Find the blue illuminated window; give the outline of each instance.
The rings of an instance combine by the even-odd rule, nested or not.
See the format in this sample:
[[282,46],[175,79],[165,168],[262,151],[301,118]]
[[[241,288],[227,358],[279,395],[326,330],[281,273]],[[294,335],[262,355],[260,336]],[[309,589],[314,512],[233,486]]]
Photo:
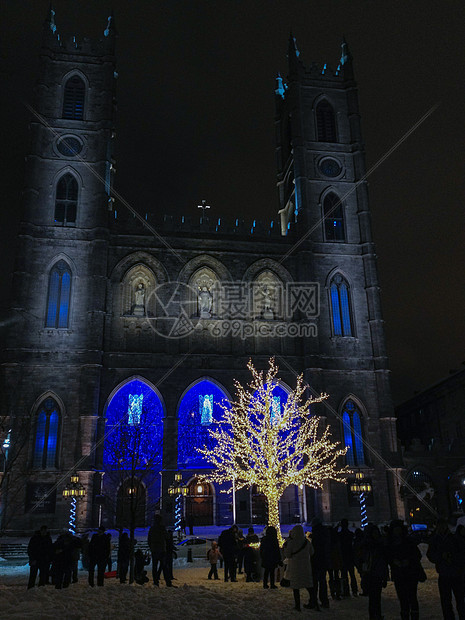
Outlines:
[[55,206],[55,212],[54,219],[55,225],[68,226],[74,226],[76,221],[78,197],[78,184],[74,176],[70,173],[66,173],[59,179],[56,187]]
[[344,441],[345,445],[348,449],[346,455],[347,466],[362,466],[366,464],[365,460],[362,429],[361,416],[353,401],[348,400],[345,405],[343,412],[343,419]]
[[337,195],[333,193],[329,193],[325,198],[323,203],[324,215],[324,219],[325,241],[345,241],[343,210],[340,200]]
[[57,403],[51,398],[47,398],[39,408],[36,423],[33,462],[33,469],[52,469],[57,467],[58,453],[58,445],[60,418],[59,409]]
[[178,409],[178,468],[187,468],[208,467],[210,464],[207,458],[197,452],[196,448],[206,448],[210,450],[214,450],[214,442],[207,430],[215,427],[215,420],[222,419],[223,410],[220,405],[228,403],[226,394],[213,382],[205,379],[192,386],[183,397]]
[[340,274],[336,274],[331,280],[330,287],[330,291],[333,331],[335,336],[353,336],[352,322],[351,320],[349,287],[345,279]]
[[79,76],[75,75],[70,78],[67,81],[64,88],[63,107],[63,119],[82,120],[84,113],[85,91],[85,85],[82,79]]
[[161,468],[162,458],[163,426],[163,406],[158,395],[151,387],[141,380],[135,379],[125,384],[113,395],[106,409],[106,417],[104,453],[104,467],[110,470],[114,468],[130,470],[135,462],[136,469],[145,469],[149,463],[151,469]]
[[316,111],[317,137],[318,141],[325,142],[337,142],[336,123],[334,111],[331,105],[327,100],[322,100],[317,106]]
[[69,267],[65,261],[61,260],[53,266],[50,272],[45,327],[52,328],[67,328],[69,321],[70,300],[71,288],[71,272]]

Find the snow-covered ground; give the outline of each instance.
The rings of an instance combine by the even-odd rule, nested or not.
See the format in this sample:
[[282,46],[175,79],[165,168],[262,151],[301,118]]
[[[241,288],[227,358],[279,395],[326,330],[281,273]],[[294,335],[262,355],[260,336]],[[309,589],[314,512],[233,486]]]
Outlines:
[[[13,566],[11,562],[0,561],[0,619],[67,620],[141,620],[157,618],[189,620],[193,619],[244,620],[258,618],[268,620],[307,616],[339,620],[368,618],[368,599],[363,597],[331,602],[330,609],[318,613],[303,609],[301,615],[293,610],[292,592],[288,589],[264,590],[260,583],[246,583],[243,575],[238,575],[238,583],[227,583],[207,580],[208,566],[206,562],[198,560],[188,566],[184,559],[175,562],[176,589],[166,588],[162,582],[160,589],[148,584],[144,586],[120,584],[114,579],[107,579],[103,588],[89,588],[84,570],[79,572],[79,582],[64,590],[56,590],[51,586],[27,590],[28,565]],[[425,560],[425,566],[428,577],[427,582],[419,585],[420,616],[423,620],[438,620],[442,619],[437,588],[437,577],[433,567]],[[383,612],[386,620],[396,620],[401,616],[393,585],[389,583],[383,594]],[[302,602],[307,602],[307,594],[302,591]],[[224,573],[219,570],[221,579]]]

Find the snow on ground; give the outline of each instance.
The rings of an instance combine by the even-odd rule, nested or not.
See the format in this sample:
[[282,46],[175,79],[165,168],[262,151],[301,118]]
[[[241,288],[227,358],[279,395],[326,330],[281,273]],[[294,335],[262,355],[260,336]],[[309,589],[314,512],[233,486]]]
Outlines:
[[[368,618],[368,598],[361,597],[331,602],[330,610],[324,610],[320,613],[303,609],[301,614],[293,610],[293,598],[291,589],[264,590],[261,583],[246,583],[243,575],[238,575],[239,583],[226,583],[222,582],[223,571],[219,569],[220,581],[207,581],[208,565],[203,561],[196,561],[187,568],[185,563],[180,561],[175,570],[177,588],[166,588],[163,583],[159,589],[148,583],[144,586],[120,584],[114,579],[106,579],[104,588],[90,588],[87,584],[87,574],[81,570],[79,574],[79,583],[60,591],[50,586],[27,590],[28,566],[9,566],[3,561],[0,566],[0,618],[32,620],[143,620],[156,618],[189,620],[204,619],[227,620],[244,620],[260,618],[264,620],[283,620],[305,616],[320,619],[350,620]],[[420,617],[424,620],[438,620],[442,617],[437,587],[437,574],[425,559],[425,565],[428,578],[427,582],[419,585]],[[383,591],[382,603],[385,620],[397,620],[400,616],[398,604],[392,582]],[[303,603],[307,602],[307,592],[301,591]]]

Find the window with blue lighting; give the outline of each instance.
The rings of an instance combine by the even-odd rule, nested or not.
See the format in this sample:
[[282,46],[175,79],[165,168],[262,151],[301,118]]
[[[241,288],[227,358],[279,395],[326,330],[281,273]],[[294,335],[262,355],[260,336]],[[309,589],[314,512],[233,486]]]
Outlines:
[[114,469],[133,470],[144,469],[148,466],[153,469],[161,468],[162,460],[163,426],[163,419],[164,415],[162,402],[157,394],[150,386],[140,379],[133,379],[120,387],[110,400],[106,410],[105,442],[104,447],[104,467],[110,470]]
[[331,308],[333,332],[334,336],[341,336],[346,337],[353,336],[353,332],[350,305],[350,293],[348,284],[341,274],[335,274],[331,280],[330,285],[330,290]]
[[345,241],[343,208],[340,200],[337,195],[331,192],[324,199],[323,205],[324,215],[324,222],[325,240],[329,242],[334,241]]
[[189,468],[206,467],[210,465],[207,458],[197,452],[196,448],[206,448],[211,451],[215,449],[214,441],[207,430],[215,428],[215,420],[220,420],[224,414],[221,404],[227,405],[228,401],[225,392],[210,380],[204,379],[193,385],[186,393],[182,399],[178,411],[178,468]]
[[71,292],[71,270],[65,261],[59,260],[52,268],[50,272],[49,280],[46,318],[45,323],[45,327],[50,328],[67,328],[69,323],[70,298]]
[[336,126],[336,122],[334,110],[330,103],[326,99],[318,103],[316,110],[317,138],[319,142],[337,142]]
[[55,212],[54,219],[55,225],[64,226],[74,226],[76,222],[78,197],[78,184],[74,176],[70,173],[66,173],[59,179],[56,187],[55,206]]
[[79,120],[83,120],[85,97],[85,85],[83,80],[79,76],[75,75],[68,79],[64,87],[63,106],[63,119]]
[[343,411],[343,421],[344,443],[347,448],[346,459],[347,465],[352,466],[363,466],[366,464],[365,459],[362,428],[361,415],[355,404],[352,400],[348,400],[345,404]]
[[60,421],[60,416],[59,407],[53,398],[47,398],[40,406],[38,410],[36,421],[33,461],[33,469],[53,469],[57,467],[58,457],[58,445]]
[[[269,408],[269,412],[270,420],[272,425],[276,424],[280,419],[284,408],[287,402],[288,397],[288,393],[279,383],[275,383],[272,391],[271,402]],[[264,397],[260,395],[259,391],[254,392],[254,398],[260,400]]]

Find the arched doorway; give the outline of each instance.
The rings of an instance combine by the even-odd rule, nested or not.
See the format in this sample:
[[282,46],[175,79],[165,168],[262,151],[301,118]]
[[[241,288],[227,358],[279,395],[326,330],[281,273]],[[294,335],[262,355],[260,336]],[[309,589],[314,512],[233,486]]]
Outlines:
[[146,489],[144,485],[136,479],[126,479],[119,488],[117,493],[116,514],[116,528],[130,528],[132,520],[135,527],[146,527]]
[[185,515],[187,525],[192,522],[193,526],[202,526],[213,525],[214,521],[213,506],[214,491],[212,485],[208,483],[201,482],[195,477],[188,485],[188,495],[186,496]]

